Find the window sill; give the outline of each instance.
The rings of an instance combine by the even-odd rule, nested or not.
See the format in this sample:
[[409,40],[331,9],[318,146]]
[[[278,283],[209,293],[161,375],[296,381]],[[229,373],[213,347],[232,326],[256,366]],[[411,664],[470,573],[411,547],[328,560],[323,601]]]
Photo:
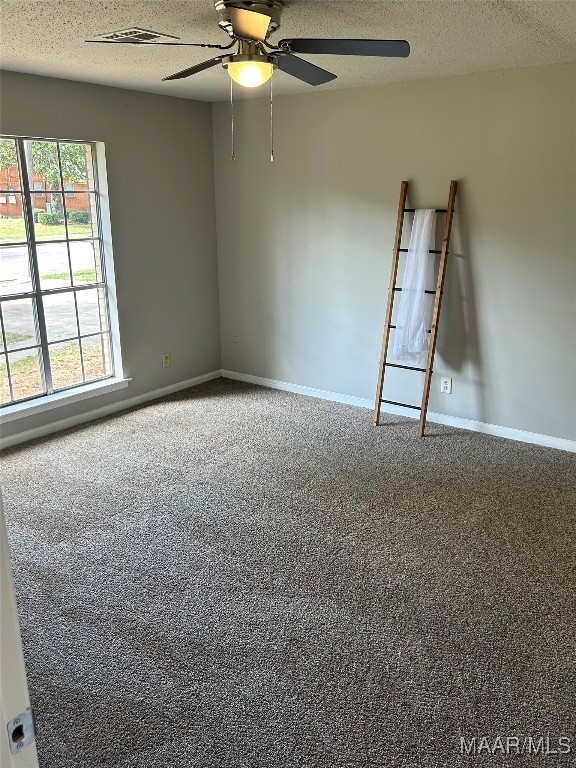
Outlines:
[[104,380],[81,386],[74,389],[56,393],[39,398],[35,400],[31,400],[5,407],[0,410],[0,419],[3,423],[37,414],[59,407],[118,390],[128,386],[132,379],[109,378]]

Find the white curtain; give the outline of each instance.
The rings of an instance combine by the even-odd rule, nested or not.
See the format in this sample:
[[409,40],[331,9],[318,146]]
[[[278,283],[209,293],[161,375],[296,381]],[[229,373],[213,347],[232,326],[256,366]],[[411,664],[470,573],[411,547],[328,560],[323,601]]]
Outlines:
[[417,365],[424,357],[428,350],[428,337],[427,330],[430,326],[434,296],[423,293],[425,290],[434,289],[434,256],[428,252],[434,247],[436,218],[434,209],[415,211],[408,252],[394,336],[393,359]]

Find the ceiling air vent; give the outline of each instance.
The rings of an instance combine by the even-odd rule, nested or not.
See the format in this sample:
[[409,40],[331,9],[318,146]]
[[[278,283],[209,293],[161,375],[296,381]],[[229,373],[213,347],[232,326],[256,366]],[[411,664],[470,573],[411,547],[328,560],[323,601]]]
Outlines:
[[134,27],[105,34],[95,36],[94,40],[111,42],[132,43],[157,42],[171,40],[177,40],[180,38],[171,35],[160,33],[149,30]]

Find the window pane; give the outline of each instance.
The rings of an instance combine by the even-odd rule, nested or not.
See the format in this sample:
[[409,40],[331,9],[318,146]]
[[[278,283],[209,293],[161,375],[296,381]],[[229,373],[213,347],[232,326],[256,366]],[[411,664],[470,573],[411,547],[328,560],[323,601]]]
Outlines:
[[37,254],[41,288],[44,290],[70,286],[71,284],[68,256],[67,243],[42,243],[37,245]]
[[33,189],[35,181],[43,183],[46,189],[51,190],[61,190],[60,169],[58,159],[57,142],[34,140],[24,140],[24,149],[28,171],[30,186]]
[[36,241],[58,240],[62,240],[66,239],[66,230],[64,222],[63,202],[62,195],[57,193],[48,193],[43,197],[32,196],[35,235]]
[[102,289],[90,289],[77,292],[78,312],[80,327],[80,335],[83,336],[90,334],[102,332],[107,330],[106,323],[104,296]]
[[11,402],[10,390],[9,386],[7,370],[6,356],[3,353],[0,357],[0,403],[5,404]]
[[8,357],[9,361],[14,400],[32,397],[41,394],[45,391],[42,382],[39,351],[36,347],[35,349],[18,352],[9,353]]
[[18,299],[2,302],[1,307],[7,346],[8,350],[31,346],[38,344],[33,308],[33,301],[30,297],[26,299]]
[[82,383],[82,373],[79,342],[77,340],[54,344],[49,346],[51,367],[53,384],[54,389],[59,389]]
[[84,364],[85,378],[86,381],[104,377],[110,372],[107,338],[100,336],[93,336],[81,339]]
[[32,290],[32,284],[30,275],[28,245],[19,245],[17,246],[10,246],[0,247],[0,294],[5,295],[28,292]]
[[[16,144],[13,139],[2,138],[0,141],[0,190],[21,190]],[[0,215],[4,215],[1,204],[0,205]]]
[[0,244],[20,242],[27,242],[26,230],[23,216],[22,197],[20,193],[0,194]]
[[[107,295],[103,272],[99,231],[96,177],[94,169],[94,148],[90,143],[20,138],[0,137],[0,312],[3,330],[0,334],[0,401],[5,404],[46,394],[44,365],[50,364],[53,385],[49,391],[65,389],[112,375],[111,344],[108,326]],[[24,196],[19,160],[30,187],[30,196]],[[33,296],[34,287],[41,289],[42,298]],[[42,347],[41,338],[48,340],[48,350]],[[29,294],[28,298],[14,297],[16,293]],[[36,244],[27,242],[32,236]],[[37,325],[45,322],[45,329]]]
[[69,238],[89,237],[98,237],[95,196],[96,195],[87,193],[75,193],[72,197],[69,193],[65,193],[65,199],[68,229]]
[[99,247],[98,241],[72,241],[69,243],[74,285],[78,285],[102,281],[102,275],[100,270]]
[[62,339],[67,339],[79,336],[78,335],[75,304],[73,292],[67,292],[51,295],[43,295],[43,301],[44,311],[48,341],[50,342]]
[[83,191],[87,189],[94,190],[94,182],[92,166],[92,150],[90,145],[74,143],[60,143],[60,150],[62,166],[62,170],[66,186],[71,184],[74,191]]

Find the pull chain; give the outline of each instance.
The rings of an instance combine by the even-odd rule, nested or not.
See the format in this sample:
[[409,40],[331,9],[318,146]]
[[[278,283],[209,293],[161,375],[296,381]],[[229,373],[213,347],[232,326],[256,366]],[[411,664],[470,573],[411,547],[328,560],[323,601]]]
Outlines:
[[272,162],[274,162],[274,136],[273,113],[273,71],[270,80],[270,153],[271,151],[270,160]]
[[233,81],[230,77],[230,102],[231,124],[231,158],[234,162],[236,158],[235,155],[234,130],[234,112],[233,89]]

